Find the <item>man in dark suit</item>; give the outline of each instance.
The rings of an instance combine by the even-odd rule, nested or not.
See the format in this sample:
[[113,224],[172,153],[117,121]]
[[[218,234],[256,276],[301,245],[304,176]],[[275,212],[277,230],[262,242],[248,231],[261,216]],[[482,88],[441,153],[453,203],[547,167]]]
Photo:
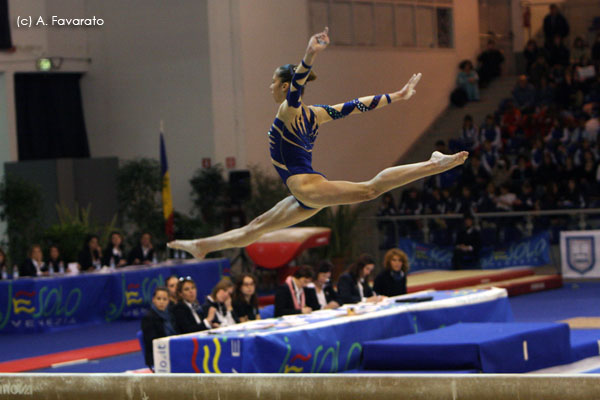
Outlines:
[[128,265],[141,265],[143,264],[148,265],[152,264],[152,261],[154,257],[154,251],[153,246],[151,240],[152,238],[150,233],[144,232],[141,236],[139,245],[133,248],[130,252],[128,256]]

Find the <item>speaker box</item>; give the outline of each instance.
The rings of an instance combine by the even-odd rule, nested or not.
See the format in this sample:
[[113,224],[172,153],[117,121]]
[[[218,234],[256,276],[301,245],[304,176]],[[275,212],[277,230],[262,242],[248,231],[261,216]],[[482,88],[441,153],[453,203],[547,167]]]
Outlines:
[[246,170],[236,170],[234,171],[230,171],[229,176],[229,192],[232,203],[237,203],[251,199],[251,182],[250,171]]

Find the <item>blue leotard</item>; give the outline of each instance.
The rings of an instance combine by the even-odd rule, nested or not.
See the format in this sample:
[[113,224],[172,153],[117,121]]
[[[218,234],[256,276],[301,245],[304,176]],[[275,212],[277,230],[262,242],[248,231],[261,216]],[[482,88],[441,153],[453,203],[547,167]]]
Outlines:
[[[285,122],[276,117],[268,133],[270,147],[271,161],[285,185],[290,176],[300,174],[318,174],[324,176],[322,173],[312,170],[312,152],[317,136],[319,127],[315,113],[310,107],[302,107],[301,99],[302,89],[310,72],[311,67],[302,60],[302,65],[297,68],[292,80],[286,99],[288,106],[295,108],[301,108],[301,112],[287,126]],[[342,118],[351,113],[355,108],[363,112],[376,108],[382,96],[386,97],[388,104],[392,102],[388,94],[374,96],[369,107],[357,99],[345,103],[340,111],[328,105],[314,105],[325,109],[331,119]],[[312,209],[301,202],[296,199],[302,208]]]

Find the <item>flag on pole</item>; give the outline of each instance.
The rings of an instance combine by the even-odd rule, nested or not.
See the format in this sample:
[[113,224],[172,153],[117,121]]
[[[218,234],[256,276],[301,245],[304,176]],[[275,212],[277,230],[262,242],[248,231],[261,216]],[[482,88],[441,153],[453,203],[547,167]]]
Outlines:
[[161,121],[160,144],[161,175],[162,177],[162,191],[163,213],[165,221],[165,230],[168,240],[174,240],[174,218],[169,171],[168,167],[166,151],[162,129],[162,121]]

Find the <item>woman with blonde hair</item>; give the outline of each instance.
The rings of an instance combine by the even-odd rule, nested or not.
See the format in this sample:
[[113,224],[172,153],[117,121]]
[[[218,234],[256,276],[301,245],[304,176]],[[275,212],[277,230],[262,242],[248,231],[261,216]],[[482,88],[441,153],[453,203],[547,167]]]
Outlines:
[[387,251],[384,257],[384,269],[376,278],[374,282],[374,291],[379,295],[390,296],[388,297],[406,294],[407,290],[406,285],[406,279],[409,268],[409,261],[406,253],[396,248]]

